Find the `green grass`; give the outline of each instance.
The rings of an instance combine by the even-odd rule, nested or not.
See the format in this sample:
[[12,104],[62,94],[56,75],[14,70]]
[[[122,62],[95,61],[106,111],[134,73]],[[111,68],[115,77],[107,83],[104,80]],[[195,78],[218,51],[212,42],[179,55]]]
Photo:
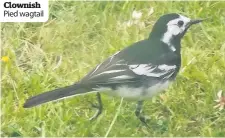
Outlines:
[[[216,105],[214,101],[219,90],[225,90],[225,2],[107,2],[74,2],[50,2],[50,14],[48,22],[44,23],[2,23],[1,26],[1,54],[10,58],[8,62],[1,62],[1,71],[2,75],[1,80],[2,91],[1,106],[1,136],[104,136],[134,136],[138,137],[145,136],[225,136],[225,110],[220,111],[212,107]],[[146,129],[135,116],[134,112],[136,103],[135,102],[123,100],[120,110],[118,111],[121,99],[103,95],[104,110],[102,115],[95,121],[89,123],[88,118],[92,116],[95,110],[90,107],[88,101],[95,100],[95,94],[85,95],[57,102],[46,104],[30,109],[23,109],[23,103],[29,97],[56,88],[65,86],[74,83],[80,79],[98,63],[115,52],[137,41],[147,38],[152,26],[162,14],[174,12],[180,13],[192,18],[210,18],[206,22],[192,27],[185,36],[182,42],[182,68],[185,67],[179,74],[176,80],[166,92],[164,95],[164,100],[156,96],[145,102],[144,109],[144,113],[152,119],[149,121],[150,129]],[[131,19],[131,13],[135,9],[144,13],[140,22],[144,22],[145,26],[133,25],[129,27],[124,26],[123,23]],[[154,9],[154,13],[148,17],[148,11],[152,6]],[[114,118],[117,113],[117,118]]]

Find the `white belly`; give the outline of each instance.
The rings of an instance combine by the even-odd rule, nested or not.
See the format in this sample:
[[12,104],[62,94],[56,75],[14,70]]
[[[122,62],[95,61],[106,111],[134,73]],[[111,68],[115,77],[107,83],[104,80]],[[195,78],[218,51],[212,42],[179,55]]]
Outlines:
[[129,88],[125,86],[123,86],[119,87],[116,91],[110,91],[106,93],[113,96],[125,97],[123,98],[127,99],[138,100],[142,100],[150,98],[156,94],[166,89],[167,87],[168,89],[169,83],[170,85],[169,81],[167,81],[163,83],[159,83],[151,87],[147,88],[147,89],[142,87],[138,88]]

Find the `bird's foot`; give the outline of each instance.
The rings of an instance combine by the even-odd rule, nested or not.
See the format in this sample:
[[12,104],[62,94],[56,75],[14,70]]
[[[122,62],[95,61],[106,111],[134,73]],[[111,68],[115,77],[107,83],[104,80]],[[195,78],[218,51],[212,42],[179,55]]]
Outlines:
[[135,112],[135,114],[140,121],[148,128],[150,128],[148,124],[148,123],[150,119],[151,118],[142,114],[140,113],[142,112]]
[[101,96],[98,92],[96,96],[97,96],[97,98],[98,104],[95,104],[89,101],[89,102],[93,108],[96,108],[97,109],[96,113],[88,120],[92,121],[98,118],[101,113],[102,113],[103,107],[101,99]]
[[148,124],[148,123],[150,119],[148,116],[140,115],[136,117],[148,128],[150,128]]
[[148,128],[150,128],[147,123],[150,119],[149,117],[145,116],[141,113],[142,111],[143,101],[138,101],[137,106],[135,112],[135,114],[140,121]]
[[89,120],[92,121],[98,118],[101,113],[102,113],[102,109],[103,109],[101,105],[95,104],[89,101],[89,102],[91,105],[91,107],[97,109],[95,113]]

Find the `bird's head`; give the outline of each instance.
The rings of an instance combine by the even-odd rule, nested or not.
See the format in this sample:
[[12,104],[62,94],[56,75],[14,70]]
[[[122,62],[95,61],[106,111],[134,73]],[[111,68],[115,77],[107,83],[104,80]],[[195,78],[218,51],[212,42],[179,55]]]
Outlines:
[[189,28],[194,24],[195,24],[199,23],[203,21],[202,19],[197,19],[193,20],[189,18],[179,14],[173,13],[169,14],[167,14],[160,17],[157,21],[153,27],[152,31],[149,38],[157,39],[158,38],[165,43],[168,44],[177,43],[175,42],[176,40],[179,44],[181,39]]

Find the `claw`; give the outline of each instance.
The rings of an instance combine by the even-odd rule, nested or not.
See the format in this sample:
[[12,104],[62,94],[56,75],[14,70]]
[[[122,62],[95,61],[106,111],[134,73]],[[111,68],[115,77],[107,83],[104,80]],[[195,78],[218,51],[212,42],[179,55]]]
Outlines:
[[102,112],[102,110],[101,109],[97,109],[97,111],[95,113],[89,120],[92,121],[98,118],[98,117]]
[[92,102],[88,101],[91,105],[92,107],[97,109],[96,113],[88,120],[92,121],[98,118],[98,117],[102,112],[103,107],[102,104],[101,97],[99,93],[97,93],[97,96],[98,104],[93,104]]
[[150,128],[148,124],[147,125],[147,121],[149,120],[149,118],[144,116],[144,115],[141,114],[142,107],[143,105],[143,101],[138,101],[136,109],[135,114],[140,121],[148,128]]
[[150,128],[148,124],[147,123],[149,120],[150,119],[145,116],[141,115],[139,118],[140,121],[148,128]]

